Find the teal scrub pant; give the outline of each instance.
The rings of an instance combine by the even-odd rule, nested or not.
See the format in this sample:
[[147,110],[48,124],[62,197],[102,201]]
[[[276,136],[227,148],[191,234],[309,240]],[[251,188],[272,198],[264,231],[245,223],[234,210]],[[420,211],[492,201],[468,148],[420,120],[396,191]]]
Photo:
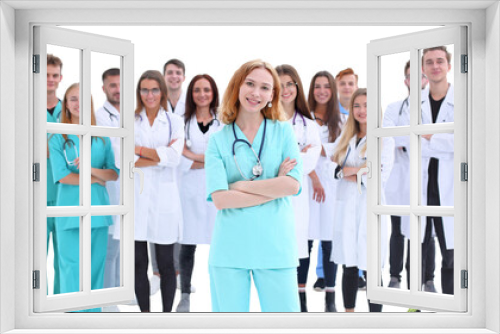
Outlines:
[[[80,229],[71,229],[67,230],[58,230],[59,259],[60,273],[60,293],[80,292],[79,275],[79,270],[80,264],[79,253]],[[108,227],[91,228],[91,286],[92,290],[102,289],[104,280],[104,272],[108,238]],[[100,312],[102,308],[95,308],[79,311],[82,312]]]
[[297,268],[269,269],[246,269],[232,268],[209,266],[211,296],[212,308],[212,312],[249,312],[250,304],[250,287],[252,276],[258,295],[262,312],[300,312],[300,308],[299,297],[297,287]]
[[[50,235],[52,232],[53,243],[53,247],[54,259],[53,263],[54,273],[54,279],[53,294],[60,294],[60,277],[59,264],[57,260],[58,258],[57,235],[55,228],[55,217],[47,217],[47,254],[49,247]],[[55,206],[55,201],[48,201],[46,206]]]

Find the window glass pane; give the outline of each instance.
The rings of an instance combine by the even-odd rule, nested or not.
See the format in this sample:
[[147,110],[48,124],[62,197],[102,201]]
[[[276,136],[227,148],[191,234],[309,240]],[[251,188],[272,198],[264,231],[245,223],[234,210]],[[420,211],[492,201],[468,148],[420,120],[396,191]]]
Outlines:
[[96,52],[91,52],[91,92],[94,104],[95,115],[96,123],[92,125],[111,127],[120,127],[120,76],[121,56],[105,54]]
[[428,87],[422,93],[422,103],[421,110],[422,116],[421,123],[426,124],[449,123],[454,121],[454,100],[453,89],[454,75],[452,66],[453,64],[453,45],[446,45],[420,50],[422,62],[422,74],[428,79]]
[[48,251],[47,262],[47,290],[49,295],[53,295],[80,291],[79,282],[79,275],[80,259],[78,246],[80,237],[80,217],[48,217],[47,240],[47,247]]
[[80,142],[81,136],[69,134],[59,134],[47,133],[48,143],[47,180],[47,206],[77,206],[81,205],[79,184],[80,180],[80,167],[79,163],[80,149]]
[[403,52],[395,54],[382,56],[380,58],[381,69],[380,78],[380,102],[383,114],[382,123],[382,127],[406,126],[410,124],[409,95],[409,69],[410,52]]
[[91,197],[92,195],[91,205],[120,205],[120,181],[119,176],[120,172],[119,167],[120,152],[121,148],[121,138],[115,137],[92,137],[91,152],[92,156],[91,161],[92,172],[91,183]]
[[47,122],[57,122],[81,124],[80,109],[81,106],[79,96],[79,84],[81,80],[80,72],[81,68],[81,50],[77,49],[52,45],[47,45]]
[[[398,136],[396,137],[388,137],[382,142],[381,169],[381,192],[382,204],[389,205],[410,205],[410,136]],[[384,143],[389,146],[384,148]]]
[[120,240],[114,237],[120,238],[119,232],[117,235],[114,234],[115,226],[120,224],[120,216],[116,215],[110,216],[92,216],[91,248],[91,265],[92,269],[91,280],[91,286],[92,290],[120,287]]

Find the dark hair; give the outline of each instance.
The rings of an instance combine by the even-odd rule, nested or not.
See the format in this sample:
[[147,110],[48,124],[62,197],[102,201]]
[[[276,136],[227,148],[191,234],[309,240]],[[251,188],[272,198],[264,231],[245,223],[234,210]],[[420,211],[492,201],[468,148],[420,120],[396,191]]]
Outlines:
[[311,80],[309,91],[308,103],[311,111],[314,111],[317,105],[316,101],[314,97],[314,88],[315,82],[318,77],[326,77],[328,80],[332,94],[331,98],[327,104],[326,119],[323,121],[327,124],[329,132],[329,142],[334,142],[336,138],[340,135],[341,129],[341,120],[336,86],[335,81],[331,73],[327,71],[321,71],[316,73]]
[[47,54],[47,65],[58,66],[60,67],[61,74],[62,72],[62,70],[63,64],[60,58],[51,54]]
[[120,69],[118,68],[111,68],[103,72],[102,77],[102,78],[103,83],[105,79],[110,76],[119,76],[120,74]]
[[335,80],[340,80],[343,76],[348,75],[354,75],[356,79],[356,83],[358,80],[358,75],[356,74],[355,73],[352,68],[347,68],[341,71],[336,75]]
[[148,70],[143,73],[140,78],[137,85],[136,92],[136,96],[137,102],[135,112],[136,115],[140,113],[144,107],[142,101],[140,91],[140,86],[142,81],[147,79],[156,81],[159,85],[162,97],[161,98],[160,105],[166,110],[168,110],[167,101],[168,92],[164,77],[163,77],[159,71],[155,70]]
[[184,76],[185,74],[185,65],[181,60],[173,58],[173,59],[168,60],[164,65],[163,70],[163,75],[165,75],[167,66],[171,64],[172,64],[182,69],[183,73]]
[[432,51],[441,51],[445,52],[447,61],[449,65],[451,62],[451,53],[449,53],[446,47],[447,46],[437,46],[439,47],[435,47],[424,49],[422,55],[422,66],[424,63],[424,57],[427,52]]
[[297,88],[297,96],[295,100],[295,108],[299,113],[308,118],[312,120],[312,117],[305,96],[303,87],[302,82],[296,70],[293,66],[286,64],[276,66],[276,70],[279,76],[287,75],[291,77],[296,84]]
[[410,61],[409,59],[405,65],[404,70],[404,76],[406,76],[406,73],[407,71],[410,67]]
[[219,95],[217,86],[214,80],[210,75],[206,74],[202,74],[200,75],[196,75],[191,81],[188,87],[186,98],[184,119],[185,123],[189,122],[193,114],[195,114],[197,106],[196,105],[193,98],[193,94],[194,86],[196,82],[202,79],[206,79],[210,84],[213,96],[212,100],[210,103],[210,110],[215,116],[217,113],[217,109],[219,105]]

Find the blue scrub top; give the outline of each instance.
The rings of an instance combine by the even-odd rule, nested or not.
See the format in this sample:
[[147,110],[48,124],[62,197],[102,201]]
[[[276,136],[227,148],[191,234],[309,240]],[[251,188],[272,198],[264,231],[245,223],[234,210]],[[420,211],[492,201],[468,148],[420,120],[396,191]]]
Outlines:
[[[270,269],[298,267],[298,257],[296,241],[294,213],[290,197],[283,197],[254,207],[218,210],[216,218],[209,257],[209,264],[213,266],[236,268],[257,269]],[[235,182],[244,180],[237,168],[232,153],[233,143],[235,139],[232,125],[227,125],[220,131],[211,135],[205,157],[207,199],[212,202],[211,193],[220,190],[228,190],[228,185]],[[302,161],[294,132],[291,125],[287,122],[283,122],[267,120],[267,126],[261,158],[264,173],[255,180],[262,180],[277,177],[279,167],[285,158],[296,159],[298,164],[287,174],[301,183],[302,179]],[[242,171],[248,179],[257,160],[251,150],[244,142],[236,145],[236,157]],[[264,122],[262,122],[252,145],[258,155],[264,129]],[[235,125],[236,132],[239,139],[247,139],[239,127]]]
[[[60,183],[58,181],[71,173],[79,174],[79,170],[73,165],[68,164],[66,158],[70,163],[79,156],[79,137],[75,135],[68,135],[68,141],[64,147],[65,139],[61,134],[55,134],[50,137],[49,142],[50,161],[52,166],[53,178],[59,185],[56,206],[79,206],[79,186]],[[114,154],[112,148],[110,139],[107,137],[93,137],[91,151],[91,167],[102,169],[112,169],[119,173],[115,165]],[[91,184],[91,205],[110,205],[108,192],[105,187],[97,183]],[[56,230],[65,230],[79,228],[79,217],[56,217]],[[94,216],[90,219],[92,228],[108,226],[112,225],[113,221],[111,216]],[[76,150],[72,147],[74,142]],[[66,152],[66,157],[63,153]]]
[[[47,162],[47,202],[55,202],[57,198],[57,186],[54,181],[53,178],[51,165],[48,157]],[[52,114],[47,110],[47,122],[53,122],[58,123],[59,121],[62,105],[60,99],[54,110]]]
[[341,114],[349,115],[349,111],[344,108],[341,104],[339,100],[339,110]]

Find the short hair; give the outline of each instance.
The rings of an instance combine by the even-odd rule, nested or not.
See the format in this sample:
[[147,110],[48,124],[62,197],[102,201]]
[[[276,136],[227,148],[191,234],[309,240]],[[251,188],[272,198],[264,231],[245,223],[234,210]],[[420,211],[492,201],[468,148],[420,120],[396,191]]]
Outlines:
[[173,59],[168,60],[164,65],[163,70],[163,75],[167,74],[166,73],[166,69],[168,65],[172,64],[182,69],[183,73],[184,76],[185,74],[185,65],[181,60],[173,58]]
[[102,78],[103,83],[105,79],[110,76],[119,76],[120,74],[120,69],[118,68],[111,68],[103,72],[102,77]]
[[61,73],[62,71],[63,63],[59,57],[55,56],[52,54],[47,54],[47,65],[58,66],[60,67]]
[[355,73],[352,68],[346,68],[338,73],[335,77],[336,82],[337,81],[340,80],[343,76],[350,75],[354,75],[356,79],[356,83],[358,80],[358,75],[356,74]]
[[272,105],[270,108],[267,104],[262,110],[265,117],[272,120],[285,120],[284,113],[280,101],[280,95],[281,91],[279,78],[277,72],[270,64],[259,59],[248,62],[242,65],[234,74],[230,80],[224,94],[220,113],[221,117],[221,121],[225,124],[229,124],[235,121],[239,112],[240,107],[239,94],[240,89],[249,73],[258,68],[265,69],[272,75],[273,81],[273,94]]
[[437,46],[439,47],[435,47],[424,49],[422,55],[422,66],[424,63],[424,57],[427,52],[432,51],[441,51],[445,52],[448,64],[451,64],[451,53],[447,50],[446,46]]
[[404,76],[406,76],[406,73],[410,67],[410,61],[409,59],[405,65],[404,70]]
[[219,105],[219,95],[217,86],[214,80],[210,75],[206,74],[201,74],[194,77],[189,84],[186,96],[185,108],[185,112],[184,117],[185,123],[189,122],[192,116],[196,111],[196,105],[193,98],[193,92],[195,83],[200,80],[203,79],[207,80],[210,84],[213,96],[212,95],[212,100],[209,107],[211,112],[217,115],[217,109]]
[[167,110],[168,110],[167,101],[168,92],[166,83],[164,78],[159,71],[155,70],[148,70],[143,73],[140,78],[137,85],[136,92],[136,106],[135,113],[136,115],[140,114],[144,106],[142,102],[140,91],[140,86],[142,81],[147,79],[156,81],[158,83],[161,93],[162,97],[161,95],[160,106]]
[[279,76],[287,75],[291,77],[291,79],[295,82],[297,89],[297,95],[295,101],[295,107],[298,112],[307,118],[312,119],[312,117],[306,100],[302,82],[296,70],[293,66],[286,64],[276,66],[276,70]]

